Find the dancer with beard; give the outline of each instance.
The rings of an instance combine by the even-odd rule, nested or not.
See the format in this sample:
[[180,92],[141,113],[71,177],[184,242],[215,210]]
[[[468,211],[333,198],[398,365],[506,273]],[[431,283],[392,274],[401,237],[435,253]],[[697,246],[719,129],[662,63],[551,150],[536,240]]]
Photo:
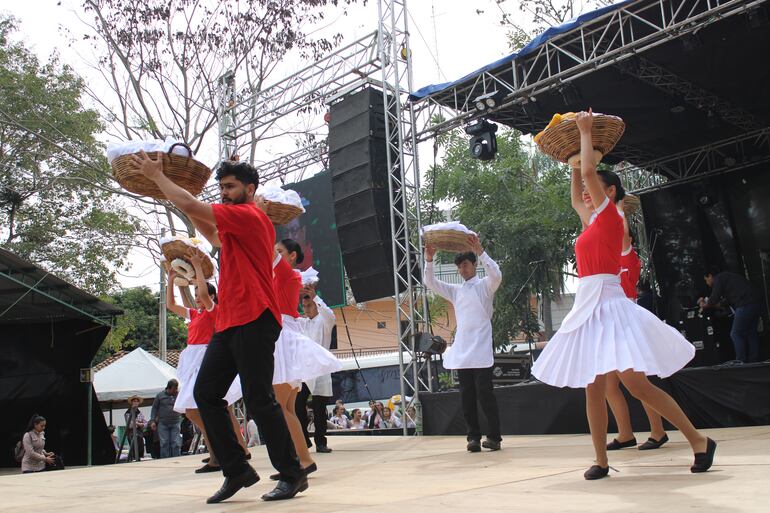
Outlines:
[[[695,454],[691,472],[706,472],[712,465],[717,443],[697,431],[676,402],[666,393],[650,383],[646,375],[669,376],[683,367],[694,355],[694,347],[673,328],[665,324],[652,314],[626,298],[620,285],[620,259],[623,237],[623,219],[614,206],[625,194],[617,174],[607,171],[596,172],[592,134],[593,116],[590,110],[575,116],[581,143],[581,169],[573,169],[571,191],[573,207],[587,227],[577,239],[575,250],[580,280],[573,308],[533,366],[533,374],[544,383],[559,387],[586,388],[586,410],[597,462],[583,474],[588,481],[608,476],[606,383],[608,373],[617,372],[620,380],[633,396],[645,402],[676,426],[688,440]],[[591,200],[589,209],[582,201],[582,186]]]
[[167,199],[188,216],[201,234],[214,246],[220,248],[219,303],[214,335],[211,339],[202,362],[194,388],[194,396],[211,444],[225,475],[224,485],[206,502],[218,503],[232,496],[242,488],[252,486],[260,478],[248,463],[233,431],[225,396],[235,377],[239,375],[246,406],[264,437],[270,459],[282,478],[273,491],[261,496],[266,501],[289,499],[308,488],[307,476],[300,467],[282,411],[273,394],[272,379],[274,368],[273,354],[281,327],[281,315],[272,280],[275,232],[273,225],[254,199],[259,177],[256,169],[246,163],[224,162],[217,169],[216,178],[219,183],[222,204],[209,204],[199,200],[170,180],[163,172],[162,159],[152,160],[143,151],[133,157],[134,166],[147,178],[156,183]]

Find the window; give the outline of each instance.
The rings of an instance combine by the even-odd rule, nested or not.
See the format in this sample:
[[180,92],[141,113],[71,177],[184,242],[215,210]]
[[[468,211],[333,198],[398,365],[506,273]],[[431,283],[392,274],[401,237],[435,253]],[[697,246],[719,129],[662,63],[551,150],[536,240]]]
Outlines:
[[377,329],[386,329],[386,322],[384,321],[378,321],[377,324]]

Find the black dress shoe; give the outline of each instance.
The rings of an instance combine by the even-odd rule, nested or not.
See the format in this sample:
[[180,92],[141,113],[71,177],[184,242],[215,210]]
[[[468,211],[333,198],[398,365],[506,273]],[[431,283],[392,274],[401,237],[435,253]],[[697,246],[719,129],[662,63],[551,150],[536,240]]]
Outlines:
[[219,466],[212,466],[208,464],[205,465],[195,470],[195,473],[198,474],[215,472],[219,472],[222,468]]
[[[309,466],[302,469],[306,476],[318,470],[317,464],[315,462]],[[270,476],[270,479],[274,481],[279,481],[281,476],[279,472]]]
[[610,451],[615,450],[623,449],[624,448],[636,446],[637,443],[635,437],[627,441],[621,442],[614,438],[613,441],[607,445],[606,449]]
[[316,448],[316,452],[319,453],[331,453],[332,451],[332,449],[327,446],[317,446]]
[[700,473],[708,471],[712,465],[717,445],[717,443],[711,439],[707,437],[707,450],[703,453],[696,453],[694,456],[694,463],[690,469],[692,473]]
[[649,436],[647,441],[642,444],[637,448],[640,450],[652,450],[660,448],[664,444],[669,441],[667,434],[664,434],[659,441]]
[[467,451],[469,452],[476,453],[481,451],[481,445],[479,440],[469,440],[467,444]]
[[292,498],[298,493],[305,491],[308,487],[307,475],[304,475],[292,482],[280,480],[274,490],[262,496],[262,500],[269,501],[284,500]]
[[207,499],[207,503],[211,504],[221,502],[231,497],[242,488],[251,486],[259,481],[259,476],[250,466],[248,470],[236,476],[226,477],[222,486],[214,495]]
[[501,442],[496,440],[493,440],[489,438],[486,438],[482,443],[482,447],[483,447],[490,450],[491,451],[497,451],[501,449]]
[[603,478],[607,476],[609,471],[609,467],[602,467],[598,465],[592,465],[584,474],[584,478],[587,480],[595,480]]

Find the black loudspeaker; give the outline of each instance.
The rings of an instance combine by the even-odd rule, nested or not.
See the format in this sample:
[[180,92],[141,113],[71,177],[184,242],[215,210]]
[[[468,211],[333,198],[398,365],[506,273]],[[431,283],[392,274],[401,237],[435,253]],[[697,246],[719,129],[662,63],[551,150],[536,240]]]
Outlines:
[[683,308],[681,314],[679,325],[680,332],[692,343],[696,350],[693,358],[685,367],[696,367],[716,365],[720,363],[719,350],[719,344],[714,334],[714,330],[709,320],[700,314],[698,308]]
[[392,241],[389,205],[387,152],[388,146],[385,137],[385,112],[382,92],[371,87],[346,97],[330,107],[329,136],[329,165],[332,177],[332,190],[337,230],[344,265],[352,291],[357,301],[361,302],[391,296],[394,292]]

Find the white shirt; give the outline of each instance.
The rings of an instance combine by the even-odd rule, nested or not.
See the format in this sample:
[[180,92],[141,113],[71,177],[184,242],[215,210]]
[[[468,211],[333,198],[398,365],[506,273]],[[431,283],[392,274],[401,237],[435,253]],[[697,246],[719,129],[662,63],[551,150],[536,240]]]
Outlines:
[[[336,318],[332,309],[328,307],[320,297],[316,296],[314,300],[318,310],[318,315],[311,319],[306,317],[300,319],[303,333],[307,336],[326,349],[330,349],[333,328],[336,324]],[[331,375],[327,374],[306,382],[310,391],[314,396],[329,397],[333,396]]]
[[487,368],[493,366],[492,316],[494,295],[502,280],[502,275],[498,266],[485,252],[478,257],[478,261],[486,271],[486,276],[481,279],[476,276],[460,285],[448,283],[435,279],[433,262],[426,262],[424,277],[426,286],[435,293],[452,303],[455,311],[457,327],[453,343],[444,355],[444,367],[448,369]]

